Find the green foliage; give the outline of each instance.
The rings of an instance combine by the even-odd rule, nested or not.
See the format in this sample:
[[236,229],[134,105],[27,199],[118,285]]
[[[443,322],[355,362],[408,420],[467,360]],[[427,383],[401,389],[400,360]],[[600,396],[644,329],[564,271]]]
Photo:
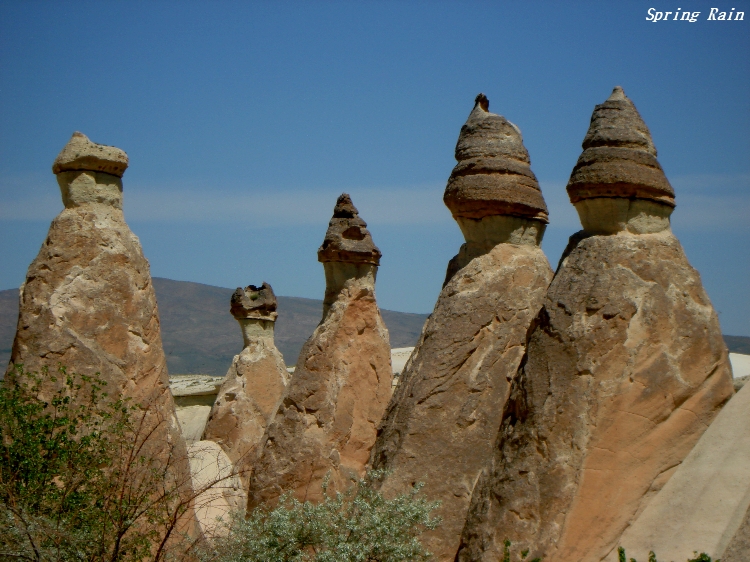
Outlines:
[[[504,550],[502,562],[511,562],[511,554],[510,549],[512,542],[506,538],[503,544],[504,544]],[[525,560],[529,553],[529,549],[524,549],[520,554],[520,561],[525,561]],[[541,562],[542,558],[535,558],[528,562]]]
[[210,550],[203,551],[200,557],[202,561],[223,562],[376,562],[419,561],[430,560],[430,555],[420,543],[419,536],[425,529],[436,529],[440,519],[431,517],[429,513],[439,505],[418,497],[420,486],[391,500],[385,499],[374,487],[374,483],[383,476],[383,471],[373,471],[346,491],[332,496],[325,494],[326,499],[317,505],[307,502],[301,503],[288,494],[281,497],[276,508],[260,507],[247,517],[236,516],[226,525],[227,536],[215,539]]
[[154,424],[144,424],[147,412],[125,401],[110,399],[102,390],[107,383],[96,376],[68,374],[62,365],[54,377],[45,370],[40,374],[27,373],[17,365],[0,387],[0,559],[43,561],[117,561],[164,560],[168,553],[167,542],[181,516],[190,506],[180,485],[166,477],[170,462],[155,462],[154,450],[164,451],[166,445],[154,441]]
[[[712,562],[713,559],[705,553],[701,553],[700,556],[696,551],[694,554],[695,558],[689,560],[686,562]],[[625,549],[622,547],[618,547],[618,562],[627,562],[627,559]],[[649,555],[648,562],[658,562],[658,561],[654,552],[650,550]],[[630,562],[637,562],[634,558],[630,558]],[[714,562],[722,562],[718,559]]]

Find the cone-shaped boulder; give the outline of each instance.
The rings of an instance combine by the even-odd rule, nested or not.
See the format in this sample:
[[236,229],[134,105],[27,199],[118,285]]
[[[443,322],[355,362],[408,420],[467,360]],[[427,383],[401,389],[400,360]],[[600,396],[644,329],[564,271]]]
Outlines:
[[[449,265],[446,282],[391,399],[372,454],[372,467],[389,471],[382,484],[383,492],[390,495],[408,491],[415,482],[423,482],[426,498],[442,501],[437,513],[444,519],[440,527],[423,535],[425,544],[439,561],[454,561],[475,482],[492,458],[493,448],[509,386],[524,353],[527,331],[541,305],[553,273],[540,247],[547,211],[517,129],[500,116],[487,113],[487,100],[481,95],[461,133],[456,154],[459,163],[449,180],[445,198],[467,240]],[[468,192],[483,197],[483,206],[452,207],[448,195],[457,185],[483,188]],[[456,174],[470,157],[485,167],[474,176]],[[463,210],[482,211],[472,216],[456,215]],[[461,183],[469,176],[485,183]]]
[[[529,549],[528,557],[560,562],[599,562],[616,550],[622,533],[664,485],[733,392],[730,367],[717,316],[694,269],[665,221],[643,208],[622,220],[612,210],[643,202],[670,208],[667,203],[650,199],[654,191],[607,192],[624,169],[619,159],[600,161],[599,179],[591,182],[590,193],[607,193],[612,207],[591,208],[580,216],[586,230],[572,236],[532,329],[523,364],[512,383],[492,464],[476,484],[457,561],[495,561],[502,557],[506,538],[520,551]],[[621,141],[620,150],[633,150],[652,157],[655,151],[646,130],[631,103],[616,89],[611,99],[596,108],[593,123],[612,123],[611,130],[593,124],[586,143]],[[585,223],[609,227],[592,233]]]
[[484,94],[478,94],[474,108],[461,130],[455,151],[455,157],[458,162],[451,173],[444,195],[444,202],[455,217],[465,217],[477,219],[493,215],[506,215],[537,219],[547,223],[548,212],[536,178],[530,167],[530,160],[518,128],[503,117],[489,112],[489,101]]
[[242,328],[244,347],[241,353],[234,358],[212,408],[202,438],[218,443],[236,468],[242,482],[248,482],[253,463],[256,459],[261,441],[268,424],[278,409],[288,378],[283,358],[274,343],[274,328],[277,315],[277,300],[270,285],[264,282],[261,287],[251,286],[237,289],[231,297],[230,311]]
[[[108,383],[105,391],[111,399],[128,399],[141,409],[132,415],[144,415],[140,438],[153,431],[141,453],[162,463],[167,483],[180,487],[186,494],[192,494],[187,452],[176,417],[161,338],[158,309],[148,263],[138,240],[125,222],[122,210],[122,175],[127,165],[127,155],[119,149],[93,143],[80,133],[75,133],[55,162],[54,167],[65,207],[53,220],[38,255],[29,267],[25,282],[21,288],[18,326],[11,354],[11,363],[22,364],[27,372],[40,372],[47,367],[52,374],[61,363],[68,371],[88,375],[97,374]],[[41,395],[48,396],[61,382],[50,377],[42,381]],[[184,520],[190,527],[192,512]],[[10,384],[13,378],[6,376],[5,383]]]
[[339,197],[325,240],[318,253],[326,274],[326,291],[322,321],[303,347],[281,403],[265,434],[261,454],[254,466],[249,493],[249,508],[265,502],[274,502],[283,492],[291,492],[299,499],[318,501],[322,496],[321,486],[326,475],[330,475],[330,491],[344,489],[356,478],[363,476],[380,421],[391,393],[391,371],[389,337],[375,299],[375,279],[380,255],[348,195]]

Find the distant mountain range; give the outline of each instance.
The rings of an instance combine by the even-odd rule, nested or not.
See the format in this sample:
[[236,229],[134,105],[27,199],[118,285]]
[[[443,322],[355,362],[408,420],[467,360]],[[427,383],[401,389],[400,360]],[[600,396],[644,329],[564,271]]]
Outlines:
[[[231,363],[233,356],[241,351],[242,339],[239,326],[229,312],[229,302],[233,289],[223,288],[190,282],[154,278],[162,329],[162,337],[170,374],[195,374],[199,373],[223,376]],[[310,336],[321,319],[322,300],[280,296],[275,340],[288,365],[294,365],[304,342]],[[390,333],[392,348],[415,346],[427,315],[382,310],[382,315]],[[0,364],[3,372],[9,360],[18,316],[18,289],[0,291]],[[724,335],[729,351],[750,355],[750,337]]]
[[[158,278],[153,279],[160,315],[163,344],[170,374],[209,374],[217,376],[224,376],[234,356],[243,348],[240,327],[229,312],[230,297],[234,290],[190,282]],[[278,296],[278,318],[275,330],[275,341],[287,365],[295,365],[302,346],[321,320],[322,300]],[[415,346],[427,315],[380,310],[390,334],[392,348]],[[4,371],[9,359],[18,316],[18,289],[0,290],[0,371]]]

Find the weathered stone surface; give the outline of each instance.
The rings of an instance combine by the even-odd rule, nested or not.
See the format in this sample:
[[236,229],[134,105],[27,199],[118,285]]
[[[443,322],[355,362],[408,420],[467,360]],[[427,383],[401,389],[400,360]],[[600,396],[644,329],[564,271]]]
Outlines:
[[345,193],[338,198],[331,221],[322,244],[318,250],[318,261],[323,262],[345,262],[355,264],[366,264],[379,265],[381,253],[373,242],[365,221],[359,217],[358,211],[353,204],[349,195]]
[[[483,468],[490,462],[510,382],[517,370],[524,352],[528,327],[539,310],[553,273],[540,247],[546,221],[546,208],[518,130],[503,118],[487,112],[487,99],[481,96],[461,133],[455,155],[459,162],[447,184],[445,202],[453,212],[466,241],[448,266],[445,285],[402,374],[380,428],[371,459],[373,468],[389,470],[380,487],[388,496],[407,491],[415,482],[423,482],[425,497],[442,502],[437,512],[444,520],[438,530],[423,534],[423,542],[439,561],[454,561],[474,486]],[[483,207],[455,205],[456,201],[468,201],[463,182],[469,172],[484,176]],[[527,194],[533,192],[535,204],[519,206]],[[464,166],[471,158],[483,164],[469,170]],[[494,179],[508,187],[506,191],[498,189]]]
[[455,151],[455,157],[458,162],[452,172],[444,194],[444,202],[456,219],[463,217],[475,219],[496,215],[509,215],[539,220],[546,223],[548,219],[548,212],[536,178],[530,167],[529,155],[523,144],[520,130],[502,116],[489,112],[489,101],[484,94],[479,94],[475,100],[475,106],[461,130]]
[[283,358],[274,343],[274,330],[277,302],[270,284],[264,283],[261,288],[250,285],[244,289],[238,288],[232,296],[230,310],[242,328],[245,347],[239,355],[235,356],[214,403],[202,439],[216,441],[227,454],[237,469],[243,481],[247,482],[265,430],[278,408],[289,377]]
[[487,254],[475,258],[455,275],[444,288],[394,392],[372,453],[373,468],[385,468],[391,471],[382,486],[383,493],[390,495],[408,490],[416,482],[423,482],[425,497],[443,502],[437,512],[444,520],[438,529],[423,535],[423,542],[438,560],[453,560],[458,547],[473,488],[482,470],[490,460],[510,382],[523,356],[528,328],[541,304],[552,276],[548,261],[538,246],[500,243]]
[[[102,185],[104,192],[114,185],[121,187],[120,178],[108,173],[86,171],[90,161],[84,158],[80,171],[64,171],[57,175],[66,207],[52,222],[47,236],[37,256],[30,266],[20,293],[19,319],[11,357],[12,363],[22,363],[27,371],[41,371],[45,366],[53,373],[61,363],[70,371],[88,375],[99,374],[107,383],[106,391],[111,398],[128,398],[141,407],[145,415],[144,433],[156,427],[150,441],[153,449],[159,451],[165,462],[170,458],[169,476],[188,493],[191,484],[186,449],[175,414],[161,339],[158,311],[148,263],[144,256],[138,239],[127,226],[120,206],[110,198],[88,198],[82,195],[93,193]],[[72,158],[63,157],[77,143],[88,143],[84,136],[75,136],[58,159],[61,167],[67,165]],[[61,382],[50,378],[43,382],[42,394],[50,392]],[[116,160],[121,151],[112,148],[103,151],[99,158]]]
[[204,537],[209,538],[226,535],[228,529],[226,524],[230,522],[232,513],[243,513],[247,499],[241,480],[237,475],[230,459],[218,444],[212,441],[198,441],[189,446],[190,467],[193,487],[196,493],[195,508],[197,520]]
[[[249,493],[249,508],[265,502],[274,502],[282,492],[292,491],[298,499],[321,500],[321,483],[328,472],[331,476],[330,490],[343,490],[353,478],[363,476],[379,423],[391,393],[391,371],[389,338],[375,299],[375,276],[377,268],[373,263],[360,261],[361,256],[339,253],[340,257],[350,256],[356,262],[326,261],[325,248],[318,254],[324,263],[327,285],[323,320],[303,347],[281,405],[267,430],[261,455],[254,467]],[[342,205],[343,195],[336,207],[336,215]],[[337,220],[330,222],[339,229]]]
[[173,375],[169,377],[170,383],[170,389],[174,398],[177,418],[180,425],[183,437],[188,445],[201,440],[208,418],[219,390],[224,381],[224,377],[216,377],[209,375]]
[[112,146],[102,145],[91,142],[85,134],[75,131],[68,143],[62,150],[54,161],[52,169],[54,174],[71,171],[86,171],[101,172],[116,176],[121,178],[128,166],[128,158],[126,153],[120,149]]
[[750,559],[750,509],[748,509],[741,524],[721,558],[722,562],[745,562]]
[[[750,504],[750,388],[745,388],[734,396],[719,414],[658,494],[650,501],[645,509],[617,542],[626,549],[628,556],[640,560],[647,560],[649,551],[657,553],[659,558],[666,560],[686,560],[693,557],[693,551],[704,552],[714,559],[724,559],[723,553],[740,527]],[[607,562],[618,562],[617,552],[613,550],[607,558]]]
[[703,289],[697,272],[690,266],[678,241],[668,230],[653,234],[634,235],[627,232],[609,236],[574,235],[552,283],[530,338],[524,363],[511,387],[492,465],[477,483],[457,560],[495,561],[502,557],[502,542],[509,538],[517,550],[530,549],[529,558],[540,556],[551,562],[600,562],[616,547],[619,537],[671,475],[733,392],[730,368],[717,317]]
[[[572,172],[567,188],[572,203],[576,204],[585,199],[617,197],[628,199],[635,198],[654,201],[674,208],[674,192],[656,158],[657,153],[648,128],[630,99],[626,97],[619,85],[604,103],[596,106],[591,119],[590,127],[582,145],[584,150]],[[588,230],[586,223],[583,227]]]

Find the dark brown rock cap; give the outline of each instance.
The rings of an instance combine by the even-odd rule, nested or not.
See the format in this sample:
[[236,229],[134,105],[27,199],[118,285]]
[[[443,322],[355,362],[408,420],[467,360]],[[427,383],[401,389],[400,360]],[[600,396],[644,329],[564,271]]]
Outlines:
[[57,174],[68,171],[86,171],[101,172],[121,177],[128,166],[128,155],[122,150],[113,146],[101,145],[93,142],[83,133],[76,131],[54,161],[52,169],[53,173]]
[[357,210],[348,194],[344,193],[337,200],[323,243],[318,250],[318,261],[323,262],[337,262],[364,263],[378,265],[382,254],[373,241],[370,233],[364,220],[360,218]]
[[649,130],[632,102],[624,93],[621,87],[617,86],[605,102],[595,107],[587,134],[582,144],[583,150],[572,173],[566,189],[573,204],[587,198],[608,197],[649,199],[675,207],[675,194],[656,157],[657,153]]
[[244,288],[237,288],[231,297],[230,312],[236,319],[249,318],[275,319],[277,315],[277,300],[272,288],[268,283],[264,282],[261,287],[250,285]]
[[454,216],[478,219],[494,215],[509,215],[535,219],[548,223],[548,211],[535,175],[531,170],[529,155],[524,145],[519,129],[503,117],[489,112],[489,101],[485,95],[480,93],[475,100],[475,105],[460,133],[455,151],[455,157],[458,162],[451,174],[444,195],[444,202]]

